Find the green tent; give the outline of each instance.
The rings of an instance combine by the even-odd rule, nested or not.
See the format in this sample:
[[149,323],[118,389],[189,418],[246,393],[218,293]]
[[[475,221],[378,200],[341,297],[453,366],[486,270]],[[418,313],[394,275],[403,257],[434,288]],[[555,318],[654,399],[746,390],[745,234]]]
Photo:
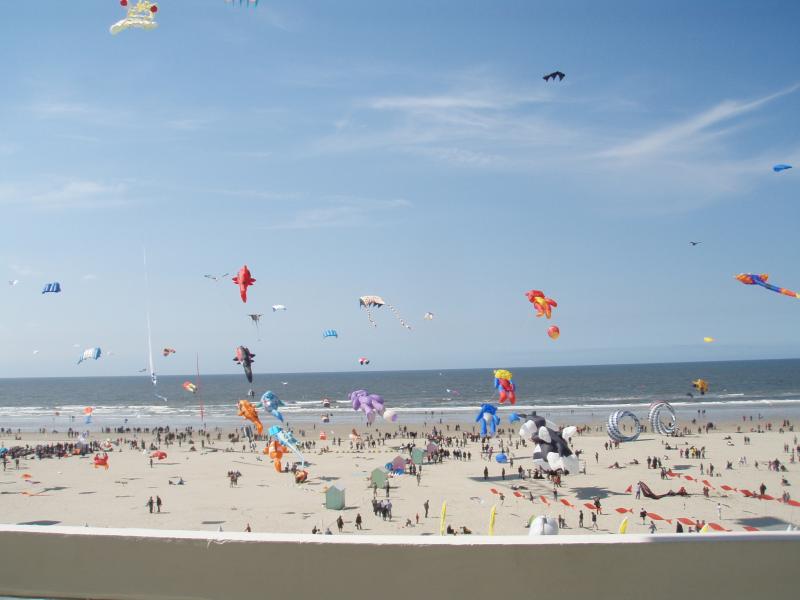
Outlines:
[[341,510],[345,508],[345,490],[336,486],[331,486],[327,491],[325,495],[325,507],[328,509],[337,510]]
[[383,489],[386,483],[387,479],[386,475],[385,470],[379,468],[375,468],[370,475],[370,479],[371,485],[376,485],[378,489]]
[[412,458],[412,462],[417,465],[422,465],[424,461],[425,457],[425,450],[421,448],[413,448],[411,456]]

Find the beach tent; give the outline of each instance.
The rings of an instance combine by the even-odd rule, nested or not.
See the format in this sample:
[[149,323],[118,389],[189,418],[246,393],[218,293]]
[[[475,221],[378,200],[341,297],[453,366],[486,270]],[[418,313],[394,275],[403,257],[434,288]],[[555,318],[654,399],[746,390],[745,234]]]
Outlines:
[[422,465],[424,461],[425,457],[425,451],[421,448],[414,448],[411,455],[413,463],[417,465]]
[[375,468],[370,475],[370,482],[379,488],[384,488],[387,480],[387,476],[383,469]]
[[335,486],[331,486],[327,491],[325,495],[325,507],[328,509],[337,510],[341,510],[345,508],[345,489]]

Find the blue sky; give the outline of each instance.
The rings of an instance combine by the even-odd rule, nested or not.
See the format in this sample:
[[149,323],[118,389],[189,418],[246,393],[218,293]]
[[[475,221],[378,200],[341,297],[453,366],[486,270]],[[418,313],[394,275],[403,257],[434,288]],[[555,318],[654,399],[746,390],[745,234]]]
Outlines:
[[[443,368],[800,357],[800,302],[735,282],[739,271],[769,272],[776,284],[800,290],[798,168],[775,175],[770,166],[781,161],[800,166],[799,4],[792,2],[477,2],[473,1],[335,2],[261,0],[257,9],[229,6],[222,0],[163,0],[156,30],[108,34],[108,27],[125,14],[115,1],[19,2],[0,24],[0,215],[0,270],[18,285],[0,287],[0,376],[133,374],[146,364],[145,302],[142,246],[147,246],[154,345],[176,347],[177,355],[156,361],[159,373],[191,373],[198,352],[204,372],[237,372],[231,360],[236,344],[250,345],[260,372],[353,370],[359,356],[369,356],[375,369]],[[413,324],[409,333],[383,308],[373,330],[356,302],[362,294],[380,294]],[[202,274],[233,271],[247,262],[258,281],[244,306],[232,282],[211,283]],[[537,318],[522,293],[539,288],[560,303],[550,323]],[[76,367],[76,345],[114,352],[109,358]],[[245,315],[265,312],[260,342]],[[44,281],[61,281],[62,295],[40,295]],[[544,83],[542,74],[558,69],[568,74],[564,82]],[[544,333],[551,323],[562,328],[556,343]],[[325,328],[337,328],[340,339],[321,341]],[[288,305],[286,313],[270,313],[275,303]]]

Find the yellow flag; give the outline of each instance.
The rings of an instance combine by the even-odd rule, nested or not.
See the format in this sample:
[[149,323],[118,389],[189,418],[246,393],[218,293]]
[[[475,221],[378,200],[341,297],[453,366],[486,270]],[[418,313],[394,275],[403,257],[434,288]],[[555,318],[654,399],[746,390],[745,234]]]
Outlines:
[[706,524],[700,529],[700,533],[708,533],[709,531],[709,529],[708,524]]
[[444,535],[446,527],[446,501],[443,501],[441,510],[440,525],[440,535]]
[[628,517],[625,517],[620,524],[618,529],[618,533],[621,534],[625,534],[627,530],[628,524]]
[[494,535],[494,530],[496,514],[496,505],[493,505],[493,506],[490,513],[489,524],[489,535],[492,536]]

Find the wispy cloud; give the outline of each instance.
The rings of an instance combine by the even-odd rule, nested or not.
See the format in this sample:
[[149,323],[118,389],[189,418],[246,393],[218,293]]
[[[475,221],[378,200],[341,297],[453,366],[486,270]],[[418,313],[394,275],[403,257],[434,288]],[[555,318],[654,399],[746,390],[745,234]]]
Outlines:
[[684,121],[673,124],[656,131],[620,145],[601,152],[600,156],[623,158],[644,157],[678,147],[682,149],[684,143],[703,139],[713,127],[759,109],[771,102],[781,97],[792,93],[800,89],[797,84],[778,92],[750,101],[725,101]]
[[17,185],[7,184],[0,187],[0,204],[23,204],[42,209],[65,209],[111,207],[121,206],[127,203],[126,196],[127,188],[126,184],[109,184],[97,181],[87,180],[68,180],[44,185]]
[[85,281],[89,281],[96,280],[97,276],[94,274],[89,273],[82,276],[81,279]]
[[343,196],[338,197],[331,197],[326,205],[301,210],[284,222],[268,225],[266,229],[305,229],[359,227],[371,224],[376,216],[380,214],[410,207],[411,203],[403,199],[385,200],[370,200]]

